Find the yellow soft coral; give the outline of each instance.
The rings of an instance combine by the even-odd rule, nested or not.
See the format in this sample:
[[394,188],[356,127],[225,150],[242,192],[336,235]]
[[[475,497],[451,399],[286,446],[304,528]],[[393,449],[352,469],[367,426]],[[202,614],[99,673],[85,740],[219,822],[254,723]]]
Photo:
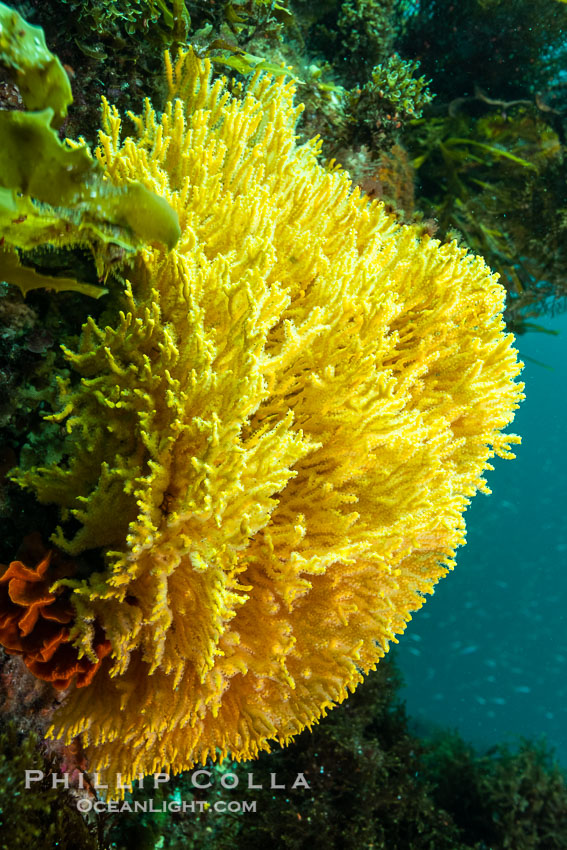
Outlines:
[[113,328],[86,324],[77,352],[67,351],[68,362],[83,378],[78,386],[61,381],[61,411],[52,418],[66,423],[68,465],[20,472],[17,480],[80,521],[80,529],[71,540],[59,529],[56,542],[69,553],[104,546],[106,569],[75,584],[76,644],[91,656],[95,620],[113,644],[112,658],[97,676],[96,687],[73,691],[59,711],[53,735],[84,738],[92,770],[120,771],[124,778],[165,768],[180,771],[209,756],[254,757],[274,739],[283,744],[347,696],[388,649],[440,577],[453,567],[455,548],[464,543],[463,512],[477,489],[488,490],[482,476],[494,454],[507,457],[517,437],[502,434],[522,396],[517,358],[501,316],[505,292],[483,262],[452,243],[444,245],[395,220],[353,188],[346,174],[321,167],[317,142],[296,146],[293,85],[258,75],[245,91],[231,96],[221,82],[210,83],[210,67],[188,51],[167,67],[170,99],[160,121],[148,102],[143,116],[135,119],[137,135],[119,143],[119,114],[106,104],[98,158],[117,185],[135,178],[166,199],[178,213],[183,235],[174,250],[148,249],[138,263]]

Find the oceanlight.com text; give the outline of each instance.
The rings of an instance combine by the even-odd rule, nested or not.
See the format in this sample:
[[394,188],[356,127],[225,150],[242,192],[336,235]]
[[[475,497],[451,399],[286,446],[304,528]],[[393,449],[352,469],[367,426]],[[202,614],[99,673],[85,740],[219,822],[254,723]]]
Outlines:
[[189,814],[222,814],[227,812],[234,813],[256,813],[256,801],[218,800],[211,803],[200,800],[184,800],[156,801],[152,799],[144,801],[94,800],[84,798],[77,801],[77,809],[84,814],[93,811],[97,813],[105,812],[114,813],[163,813],[167,812]]

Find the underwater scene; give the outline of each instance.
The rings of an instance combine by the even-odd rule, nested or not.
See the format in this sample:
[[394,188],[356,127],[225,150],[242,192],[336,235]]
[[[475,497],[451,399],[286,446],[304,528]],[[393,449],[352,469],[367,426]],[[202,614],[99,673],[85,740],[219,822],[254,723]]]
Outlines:
[[567,457],[565,453],[567,358],[567,4],[564,0],[27,0],[0,4],[0,850],[191,850],[195,848],[258,850],[556,850],[567,849]]

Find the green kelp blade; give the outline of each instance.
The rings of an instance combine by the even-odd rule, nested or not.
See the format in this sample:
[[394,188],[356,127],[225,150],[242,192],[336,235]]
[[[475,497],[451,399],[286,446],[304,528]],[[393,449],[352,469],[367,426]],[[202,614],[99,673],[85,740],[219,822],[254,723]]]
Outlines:
[[116,187],[108,181],[101,182],[99,188],[100,194],[91,204],[100,204],[100,218],[131,229],[136,236],[148,243],[159,242],[164,244],[171,250],[180,238],[181,230],[177,213],[164,198],[153,192],[137,181],[129,183],[121,187]]
[[43,29],[26,22],[17,11],[0,2],[0,63],[14,70],[17,85],[26,107],[32,110],[42,110],[49,107],[53,110],[52,120],[55,126],[60,126],[67,113],[67,107],[73,100],[69,79],[59,59],[47,49]]
[[106,288],[81,282],[74,279],[41,274],[31,267],[24,266],[20,260],[17,250],[0,246],[0,280],[13,284],[19,287],[24,296],[31,290],[39,288],[49,288],[59,291],[75,291],[96,298],[108,292]]
[[52,127],[53,109],[47,108],[40,112],[29,112],[10,111],[0,112],[0,186],[17,191],[54,206],[71,206],[80,200],[87,180],[96,170],[96,166],[86,146],[71,148],[61,141]]

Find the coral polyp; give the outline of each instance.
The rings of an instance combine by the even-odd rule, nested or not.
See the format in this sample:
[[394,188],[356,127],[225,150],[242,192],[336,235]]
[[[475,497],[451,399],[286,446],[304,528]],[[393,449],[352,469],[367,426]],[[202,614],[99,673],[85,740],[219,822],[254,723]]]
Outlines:
[[167,65],[169,100],[160,119],[149,103],[135,122],[136,134],[120,141],[121,119],[106,103],[98,157],[110,181],[121,186],[135,179],[167,201],[178,214],[182,234],[175,248],[147,247],[137,259],[114,319],[102,327],[89,318],[76,350],[65,349],[69,367],[80,380],[60,379],[60,408],[51,417],[67,429],[62,463],[17,472],[16,481],[34,490],[41,502],[58,504],[63,520],[54,542],[70,554],[102,548],[106,567],[85,578],[67,580],[75,613],[72,641],[92,658],[95,621],[113,646],[92,687],[72,690],[56,716],[53,736],[82,737],[91,769],[122,773],[122,779],[161,769],[181,770],[209,757],[253,758],[274,740],[284,744],[344,699],[384,655],[438,581],[453,567],[456,548],[466,542],[463,513],[477,489],[488,491],[483,475],[494,455],[511,458],[516,436],[504,433],[522,396],[517,355],[501,318],[505,292],[483,261],[451,243],[442,245],[413,226],[404,226],[352,186],[347,174],[320,164],[317,142],[296,145],[293,85],[257,74],[243,91],[229,92],[222,81],[211,82],[210,65],[186,51]]

